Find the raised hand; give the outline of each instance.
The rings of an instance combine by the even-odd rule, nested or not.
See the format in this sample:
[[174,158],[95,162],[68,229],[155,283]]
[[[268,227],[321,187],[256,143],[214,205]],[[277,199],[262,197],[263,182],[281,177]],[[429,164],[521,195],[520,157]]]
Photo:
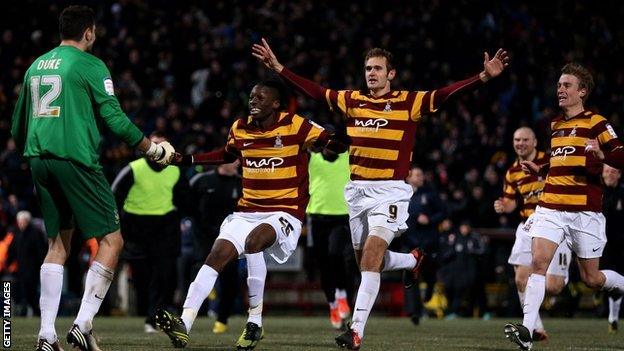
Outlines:
[[488,52],[484,52],[484,64],[483,62],[484,70],[480,74],[481,80],[485,82],[501,74],[504,70],[509,64],[510,58],[505,50],[501,48],[496,53],[493,58],[490,59]]
[[600,145],[596,139],[588,139],[586,143],[585,149],[585,153],[589,154],[593,154],[594,156],[600,160],[604,160],[605,156],[603,151],[600,149]]
[[261,44],[253,44],[252,49],[252,55],[260,60],[267,67],[279,73],[283,70],[283,66],[277,59],[275,55],[272,51],[267,41],[263,37],[261,40]]

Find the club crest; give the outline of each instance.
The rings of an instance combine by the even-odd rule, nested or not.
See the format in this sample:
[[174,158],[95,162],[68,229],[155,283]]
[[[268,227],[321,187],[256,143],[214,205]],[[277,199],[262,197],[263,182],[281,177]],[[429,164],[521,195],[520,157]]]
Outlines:
[[390,101],[388,101],[385,106],[384,110],[382,111],[386,112],[390,112],[392,111],[391,106],[391,105]]
[[283,144],[280,136],[278,135],[275,140],[274,147],[277,148],[282,148],[283,146]]

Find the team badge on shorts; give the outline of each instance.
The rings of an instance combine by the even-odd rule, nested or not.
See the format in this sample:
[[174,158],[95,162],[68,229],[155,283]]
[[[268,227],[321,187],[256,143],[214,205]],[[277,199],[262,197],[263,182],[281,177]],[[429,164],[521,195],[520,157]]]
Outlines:
[[525,223],[522,229],[526,232],[529,232],[533,224],[533,218],[529,218]]

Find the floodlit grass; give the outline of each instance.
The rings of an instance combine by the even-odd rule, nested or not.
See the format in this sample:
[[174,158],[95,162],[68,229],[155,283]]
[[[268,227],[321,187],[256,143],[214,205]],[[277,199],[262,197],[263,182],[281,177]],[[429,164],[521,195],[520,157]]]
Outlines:
[[[495,320],[485,321],[470,319],[460,319],[449,321],[427,319],[416,327],[406,318],[390,318],[373,316],[369,322],[362,350],[431,350],[435,351],[454,350],[515,350],[516,346],[505,339],[503,329],[506,320]],[[268,317],[264,319],[265,339],[260,342],[256,350],[327,350],[338,349],[333,340],[338,333],[330,327],[328,319],[319,317]],[[536,344],[533,350],[624,350],[624,330],[618,335],[608,335],[606,320],[574,318],[576,319],[545,319],[544,322],[551,338],[550,342]],[[105,317],[95,319],[95,330],[100,341],[99,346],[104,350],[173,350],[169,340],[163,333],[147,334],[143,333],[143,320],[138,318]],[[211,332],[213,321],[207,318],[198,319],[193,328],[187,350],[232,350],[245,322],[240,316],[231,319],[229,332],[217,336]],[[12,350],[34,350],[39,320],[35,318],[25,319],[16,317],[12,321]],[[64,340],[65,334],[73,320],[68,318],[61,318],[57,323],[57,331],[61,336],[63,348],[69,349]]]

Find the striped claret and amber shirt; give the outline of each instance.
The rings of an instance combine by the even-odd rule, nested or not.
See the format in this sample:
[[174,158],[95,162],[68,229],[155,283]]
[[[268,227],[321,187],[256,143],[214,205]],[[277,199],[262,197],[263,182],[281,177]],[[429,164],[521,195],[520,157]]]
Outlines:
[[341,112],[346,118],[347,133],[351,140],[351,144],[349,149],[351,176],[351,180],[404,180],[409,171],[417,123],[420,117],[424,114],[435,112],[437,108],[434,104],[433,96],[435,92],[426,92],[392,91],[385,95],[378,98],[374,98],[359,91],[338,91],[327,89],[325,93],[327,103],[331,110]]
[[[518,158],[507,171],[505,176],[503,190],[503,197],[512,200],[517,200],[518,196],[522,198],[522,204],[520,208],[520,215],[524,221],[534,212],[544,188],[544,181],[540,176],[526,173],[522,169]],[[549,160],[546,152],[538,151],[533,162],[539,166],[547,165]]]
[[280,74],[298,90],[318,101],[324,101],[332,111],[340,112],[345,117],[348,136],[353,140],[349,150],[351,175],[351,180],[404,180],[409,171],[417,124],[422,115],[434,112],[454,93],[476,87],[483,83],[477,75],[436,90],[428,91],[391,91],[379,98],[360,91],[327,89],[284,68]]
[[306,150],[315,143],[329,138],[328,133],[321,127],[298,115],[284,112],[279,115],[278,120],[271,128],[262,129],[250,124],[251,116],[246,120],[240,119],[235,122],[231,128],[226,145],[225,151],[239,156],[241,160],[243,194],[238,203],[238,210],[244,212],[262,212],[283,211],[303,220],[309,198],[308,187],[308,154]]
[[606,156],[604,163],[611,164],[615,167],[620,166],[623,146],[612,127],[603,116],[594,113],[590,111],[585,111],[571,118],[557,117],[551,123],[551,149],[550,166],[545,183],[544,192],[538,205],[543,207],[565,211],[587,211],[602,212],[602,194],[601,175],[603,163],[592,154],[586,154],[585,147],[588,139],[597,139]]

